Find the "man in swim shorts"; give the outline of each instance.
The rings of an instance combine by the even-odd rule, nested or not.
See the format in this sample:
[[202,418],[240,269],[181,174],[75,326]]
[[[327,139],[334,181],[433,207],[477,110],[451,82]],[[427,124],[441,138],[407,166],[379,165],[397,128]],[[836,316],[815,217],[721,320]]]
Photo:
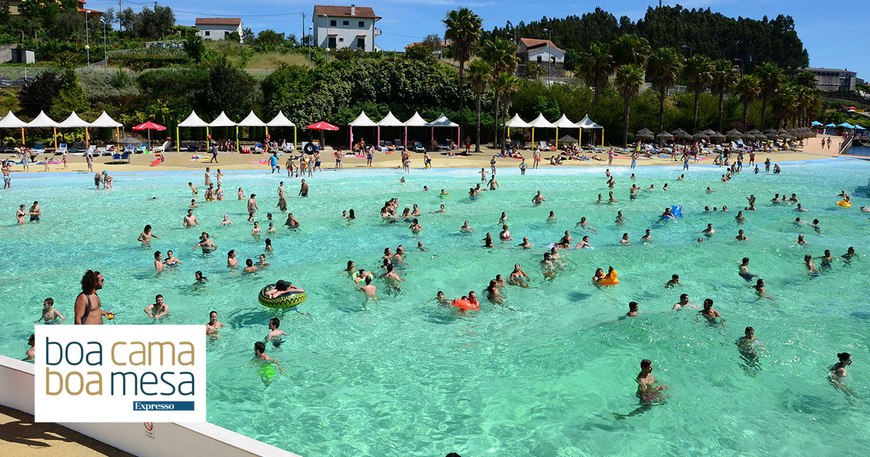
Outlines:
[[38,201],[34,201],[32,206],[30,207],[29,212],[30,218],[30,222],[39,222],[41,214],[41,209],[38,203]]
[[165,304],[164,299],[162,295],[158,294],[155,299],[156,303],[150,305],[145,308],[144,311],[150,318],[162,318],[168,314],[168,305]]
[[744,257],[739,267],[739,275],[747,281],[751,281],[758,275],[751,274],[748,269],[748,265],[750,260],[748,257]]
[[114,317],[112,313],[102,310],[100,298],[96,292],[104,286],[104,277],[97,271],[87,270],[81,280],[82,291],[75,300],[74,311],[75,316],[74,321],[75,325],[103,325],[102,316],[108,316]]
[[267,343],[271,341],[274,347],[278,347],[284,342],[282,337],[290,335],[279,329],[280,323],[280,318],[271,318],[268,327],[270,331],[263,340]]
[[185,229],[194,227],[198,226],[198,221],[193,213],[193,209],[188,209],[187,214],[183,219],[183,226]]
[[299,194],[302,197],[308,197],[309,187],[309,186],[304,179],[301,180],[301,185],[300,189]]
[[643,359],[640,364],[641,370],[636,378],[637,388],[636,395],[640,401],[641,406],[626,415],[613,413],[616,419],[623,419],[641,414],[651,409],[652,405],[664,401],[667,397],[663,391],[668,387],[664,385],[657,385],[658,382],[652,374],[653,368],[652,362],[647,359]]

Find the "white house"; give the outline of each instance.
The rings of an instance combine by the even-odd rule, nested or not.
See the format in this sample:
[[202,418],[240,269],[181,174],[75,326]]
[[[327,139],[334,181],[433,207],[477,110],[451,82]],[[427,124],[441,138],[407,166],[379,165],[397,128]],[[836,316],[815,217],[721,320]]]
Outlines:
[[202,39],[215,40],[224,40],[227,36],[233,32],[237,32],[242,41],[243,31],[241,18],[196,18],[195,22],[195,26],[198,30],[198,34]]
[[314,36],[314,42],[318,47],[333,49],[349,48],[370,51],[378,50],[375,44],[375,37],[381,34],[380,30],[375,27],[375,23],[382,18],[374,14],[372,7],[357,7],[353,5],[347,6],[315,5],[313,18]]
[[557,47],[549,40],[525,38],[521,38],[520,41],[517,54],[521,61],[521,65],[518,69],[518,74],[525,75],[524,68],[526,63],[531,62],[536,63],[546,71],[549,69],[549,76],[564,76],[564,63],[565,51]]

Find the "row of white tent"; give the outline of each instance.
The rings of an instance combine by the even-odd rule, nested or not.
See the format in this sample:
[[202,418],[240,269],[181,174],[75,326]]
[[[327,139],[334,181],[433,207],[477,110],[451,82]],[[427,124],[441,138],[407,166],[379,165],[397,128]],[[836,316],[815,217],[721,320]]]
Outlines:
[[556,142],[555,146],[558,147],[558,129],[575,128],[579,129],[579,140],[582,145],[582,130],[598,129],[602,130],[601,138],[603,147],[603,126],[592,121],[587,114],[581,121],[575,123],[570,121],[564,113],[556,122],[550,122],[544,117],[542,113],[539,113],[538,117],[529,123],[525,121],[517,114],[505,124],[509,128],[532,128],[532,143],[534,144],[535,128],[552,128],[556,129]]
[[41,110],[39,115],[30,122],[25,122],[21,120],[13,113],[10,110],[7,115],[0,120],[0,128],[21,129],[22,144],[24,144],[24,128],[51,128],[55,129],[55,144],[56,142],[56,128],[86,128],[86,142],[88,141],[87,132],[87,128],[119,128],[123,125],[115,121],[104,111],[95,121],[91,122],[84,121],[73,111],[68,118],[61,122],[56,122],[48,116]]
[[460,126],[449,119],[443,112],[434,120],[430,122],[425,121],[417,112],[407,120],[403,122],[396,118],[391,111],[378,122],[371,120],[363,110],[360,115],[348,124],[350,132],[350,143],[352,148],[354,144],[353,128],[371,127],[377,129],[377,145],[380,145],[380,127],[403,127],[405,130],[405,147],[407,150],[407,127],[429,127],[432,131],[432,138],[434,138],[434,127],[440,127],[457,128],[457,145],[461,138],[461,133]]

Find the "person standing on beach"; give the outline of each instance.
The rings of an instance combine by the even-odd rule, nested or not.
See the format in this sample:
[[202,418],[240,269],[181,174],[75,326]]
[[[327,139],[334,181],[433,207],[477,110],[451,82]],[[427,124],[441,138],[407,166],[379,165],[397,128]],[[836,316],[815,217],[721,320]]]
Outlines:
[[608,166],[612,166],[613,159],[614,155],[614,152],[612,148],[610,148],[608,152]]
[[533,155],[533,169],[538,169],[539,164],[541,160],[541,156],[540,149],[536,147],[534,150]]
[[93,167],[93,158],[91,154],[88,154],[86,158],[87,164],[88,172],[94,172]]
[[220,163],[217,161],[218,153],[218,148],[216,147],[212,147],[211,150],[212,157],[209,163]]
[[74,311],[75,316],[74,321],[74,325],[103,325],[102,316],[114,317],[112,313],[105,311],[101,309],[101,300],[97,293],[104,286],[104,277],[97,271],[87,270],[81,280],[82,291],[75,300]]
[[273,152],[270,158],[269,159],[271,170],[270,174],[276,173],[276,169],[280,175],[280,168],[278,164],[277,154]]

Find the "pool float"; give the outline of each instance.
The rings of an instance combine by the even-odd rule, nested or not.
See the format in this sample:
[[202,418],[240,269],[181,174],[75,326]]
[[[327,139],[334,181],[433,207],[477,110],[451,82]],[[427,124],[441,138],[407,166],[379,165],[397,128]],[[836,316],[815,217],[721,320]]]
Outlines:
[[261,290],[258,296],[259,303],[264,306],[271,308],[293,308],[305,301],[307,297],[306,292],[291,291],[273,298],[269,298],[266,294],[266,292],[275,288],[275,284],[270,284]]
[[467,300],[459,299],[454,299],[451,303],[451,305],[464,310],[478,310],[480,309],[479,305],[473,303]]
[[844,207],[851,207],[852,205],[852,203],[850,201],[842,200],[835,203],[839,206]]
[[152,167],[159,165],[162,161],[162,158],[159,158],[155,160],[149,165]]
[[270,363],[263,365],[257,369],[257,372],[260,377],[265,380],[268,380],[276,376],[276,372],[273,365]]
[[672,205],[671,208],[671,215],[674,217],[668,217],[660,216],[661,221],[662,220],[670,220],[674,219],[678,217],[682,218],[683,217],[682,210],[682,206],[680,205]]
[[351,277],[355,283],[359,284],[361,285],[365,283],[365,279],[366,277],[373,278],[373,276],[371,272],[366,272],[366,274],[362,276],[359,273],[359,271],[355,271]]
[[608,274],[605,278],[598,281],[598,284],[607,286],[611,285],[615,285],[619,284],[618,274],[616,270],[612,270],[612,274]]

